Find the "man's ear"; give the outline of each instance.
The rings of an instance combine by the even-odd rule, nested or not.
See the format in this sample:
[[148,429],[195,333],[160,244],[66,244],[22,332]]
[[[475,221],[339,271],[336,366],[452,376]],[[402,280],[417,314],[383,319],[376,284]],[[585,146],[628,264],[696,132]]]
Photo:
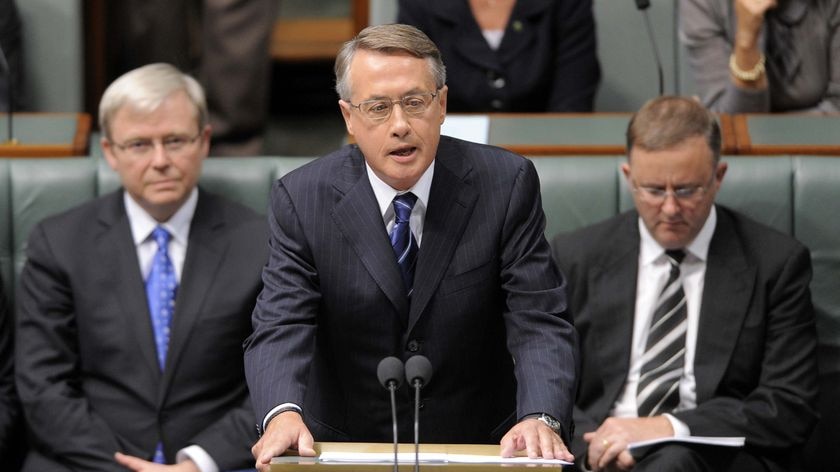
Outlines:
[[349,103],[343,100],[339,100],[338,102],[345,124],[346,129],[349,135],[354,135],[352,128],[351,119],[350,121],[352,111],[351,107]]
[[111,168],[116,171],[118,162],[116,157],[113,153],[113,148],[111,142],[107,138],[103,137],[100,140],[100,145],[104,155],[105,159]]

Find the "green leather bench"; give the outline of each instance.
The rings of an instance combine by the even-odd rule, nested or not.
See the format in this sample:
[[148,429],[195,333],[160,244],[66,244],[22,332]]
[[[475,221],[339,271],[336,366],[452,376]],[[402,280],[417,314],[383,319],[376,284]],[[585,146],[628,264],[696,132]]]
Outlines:
[[[822,419],[806,453],[811,470],[830,470],[840,463],[840,450],[834,443],[840,435],[840,410],[832,405],[835,398],[840,398],[840,210],[840,157],[775,156],[771,157],[728,157],[730,167],[719,195],[720,201],[799,239],[811,249],[814,268],[812,288],[818,327]],[[13,286],[24,261],[26,238],[32,226],[45,216],[61,211],[119,187],[117,176],[99,158],[64,158],[60,159],[0,159],[0,230],[0,272],[7,287]],[[548,236],[596,222],[632,207],[632,200],[619,169],[622,157],[541,157],[533,159],[541,178],[543,202],[548,222],[546,232]],[[206,161],[201,183],[207,189],[227,196],[264,213],[270,187],[276,178],[312,159],[307,157],[256,157],[252,158],[211,158]]]

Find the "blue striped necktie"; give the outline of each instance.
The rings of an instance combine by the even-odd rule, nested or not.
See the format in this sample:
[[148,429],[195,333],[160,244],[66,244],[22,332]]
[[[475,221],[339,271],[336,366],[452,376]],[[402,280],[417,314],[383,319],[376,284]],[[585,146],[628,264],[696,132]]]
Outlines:
[[416,195],[410,192],[395,196],[393,203],[395,214],[395,223],[390,234],[390,240],[393,247],[406,289],[406,293],[410,297],[413,290],[413,285],[414,271],[417,257],[418,245],[410,227],[410,216],[417,199]]
[[[168,246],[171,236],[163,227],[158,226],[152,231],[152,236],[158,247],[153,259],[151,269],[146,281],[146,291],[155,340],[158,360],[161,371],[164,369],[170,335],[170,327],[172,316],[174,311],[177,288],[177,280],[171,260],[168,253]],[[162,443],[158,442],[152,461],[156,463],[165,463]]]
[[667,250],[666,255],[671,266],[668,280],[658,298],[647,339],[637,391],[637,408],[639,416],[653,416],[672,411],[679,405],[679,381],[683,373],[686,343],[687,319],[686,299],[679,267],[686,253],[681,250]]

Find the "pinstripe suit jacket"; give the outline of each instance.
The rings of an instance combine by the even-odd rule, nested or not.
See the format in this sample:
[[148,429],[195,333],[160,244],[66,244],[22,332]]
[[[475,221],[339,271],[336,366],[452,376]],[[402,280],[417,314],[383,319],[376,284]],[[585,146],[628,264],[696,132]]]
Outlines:
[[[376,367],[381,358],[392,355],[405,359],[417,353],[429,357],[435,375],[423,392],[420,438],[425,442],[495,443],[523,414],[546,412],[563,421],[565,434],[570,430],[577,361],[576,334],[567,315],[563,278],[552,263],[544,229],[538,179],[531,161],[503,150],[443,137],[439,145],[410,304],[366,171],[363,155],[355,145],[349,145],[285,176],[273,188],[269,221],[271,233],[270,260],[263,273],[264,286],[253,315],[254,332],[246,343],[246,373],[258,419],[279,403],[292,402],[302,405],[306,423],[317,441],[391,441],[389,395],[377,382]],[[398,391],[401,438],[411,438],[411,390],[404,386]]]

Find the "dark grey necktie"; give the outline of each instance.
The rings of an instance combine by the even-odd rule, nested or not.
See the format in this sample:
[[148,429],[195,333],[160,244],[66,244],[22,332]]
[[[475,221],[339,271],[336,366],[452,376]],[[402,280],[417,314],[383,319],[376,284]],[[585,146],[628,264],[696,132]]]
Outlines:
[[666,254],[671,265],[669,278],[656,303],[645,349],[637,392],[638,416],[652,416],[671,411],[679,405],[679,382],[684,366],[687,319],[686,298],[680,273],[680,264],[685,256],[685,252],[681,250],[668,250]]

